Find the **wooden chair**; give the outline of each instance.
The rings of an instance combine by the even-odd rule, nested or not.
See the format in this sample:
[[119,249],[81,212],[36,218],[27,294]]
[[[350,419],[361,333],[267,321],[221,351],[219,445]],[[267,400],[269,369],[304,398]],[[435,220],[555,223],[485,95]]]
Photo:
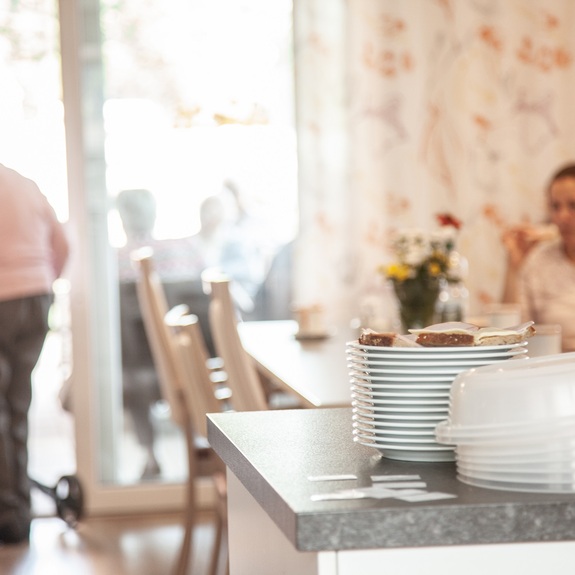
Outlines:
[[247,354],[241,342],[237,328],[238,315],[230,291],[230,280],[226,276],[212,270],[208,270],[201,275],[206,288],[210,293],[209,321],[217,354],[223,359],[228,379],[228,385],[231,390],[231,403],[235,411],[253,411],[269,409],[269,403],[262,382],[251,357]]
[[226,410],[225,403],[227,394],[222,397],[218,394],[217,379],[214,383],[213,373],[210,367],[210,359],[202,333],[198,317],[190,313],[187,305],[177,305],[169,310],[164,318],[164,322],[172,337],[178,356],[175,360],[179,362],[184,377],[183,384],[183,392],[195,430],[203,437],[207,437],[207,423],[206,414]]
[[[196,382],[189,377],[194,370],[189,369],[184,361],[180,338],[176,338],[172,327],[168,325],[169,318],[166,299],[160,279],[153,266],[153,251],[147,247],[132,253],[132,259],[138,271],[138,300],[142,310],[142,315],[152,354],[158,373],[161,390],[171,409],[171,416],[182,430],[186,442],[188,465],[188,472],[184,518],[184,535],[174,575],[186,575],[192,560],[193,536],[197,511],[196,492],[196,480],[201,477],[206,477],[212,480],[219,499],[223,496],[220,477],[223,472],[222,462],[209,446],[205,437],[201,432],[200,422],[205,420],[205,412],[202,419],[197,417],[198,409],[191,400],[193,395],[190,391]],[[225,514],[222,518],[222,502],[217,503],[216,540],[212,554],[210,574],[215,575],[225,521]],[[197,365],[198,370],[206,369],[207,379],[211,381],[204,356]],[[199,357],[199,351],[194,357]]]
[[[221,411],[227,408],[227,393],[222,401],[214,391],[214,383],[209,365],[209,356],[198,318],[193,314],[189,314],[186,305],[178,305],[171,309],[164,318],[165,324],[172,331],[174,344],[178,355],[176,359],[180,364],[181,370],[185,376],[183,388],[184,399],[188,408],[193,428],[202,438],[207,438],[207,414]],[[211,573],[215,573],[218,562],[217,554],[221,548],[226,549],[223,539],[223,534],[227,532],[227,486],[225,466],[220,460],[220,465],[214,469],[211,476],[216,492],[216,536],[213,549]],[[229,567],[226,554],[226,574]]]

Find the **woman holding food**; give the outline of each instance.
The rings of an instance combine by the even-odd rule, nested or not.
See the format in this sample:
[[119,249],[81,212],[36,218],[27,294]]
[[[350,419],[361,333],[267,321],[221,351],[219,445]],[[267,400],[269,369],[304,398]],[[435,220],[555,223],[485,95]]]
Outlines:
[[562,327],[562,351],[575,351],[575,164],[570,164],[557,171],[553,176],[546,190],[550,227],[525,226],[509,230],[504,236],[504,243],[508,252],[508,275],[504,300],[517,302],[521,305],[523,318],[527,320],[532,320],[537,324],[556,324]]

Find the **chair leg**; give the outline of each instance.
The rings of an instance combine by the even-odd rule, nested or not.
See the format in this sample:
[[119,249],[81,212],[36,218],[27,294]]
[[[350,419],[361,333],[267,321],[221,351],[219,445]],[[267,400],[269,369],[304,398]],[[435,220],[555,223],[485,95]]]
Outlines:
[[230,570],[229,559],[229,545],[228,532],[227,509],[227,499],[223,501],[220,501],[219,511],[219,515],[221,526],[220,548],[223,548],[223,557],[220,552],[221,561],[224,565],[224,575],[229,575]]
[[174,573],[174,575],[187,575],[192,556],[191,552],[193,541],[193,532],[194,524],[193,519],[186,518],[184,536],[181,545]]
[[222,541],[222,531],[223,527],[221,519],[220,514],[216,515],[215,528],[215,536],[212,551],[209,571],[210,575],[217,575]]
[[175,570],[174,575],[187,575],[192,558],[193,537],[195,525],[196,513],[196,504],[195,481],[197,470],[196,456],[193,432],[189,425],[183,430],[186,440],[188,463],[188,476],[186,496],[186,503],[184,511],[184,534]]
[[[227,537],[225,543],[224,548],[224,555],[222,560],[224,563],[224,575],[229,575],[230,571],[229,556],[229,550]],[[227,527],[224,527],[224,530],[227,534]]]

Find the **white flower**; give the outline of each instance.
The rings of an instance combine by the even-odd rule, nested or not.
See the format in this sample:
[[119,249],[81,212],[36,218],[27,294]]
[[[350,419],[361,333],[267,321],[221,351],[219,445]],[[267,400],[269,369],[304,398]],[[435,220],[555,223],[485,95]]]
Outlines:
[[397,256],[400,262],[411,267],[417,267],[427,260],[431,252],[431,245],[427,236],[421,229],[409,229],[401,232],[394,244]]
[[443,226],[431,232],[430,240],[436,249],[444,251],[449,251],[453,249],[456,242],[458,231],[454,226]]

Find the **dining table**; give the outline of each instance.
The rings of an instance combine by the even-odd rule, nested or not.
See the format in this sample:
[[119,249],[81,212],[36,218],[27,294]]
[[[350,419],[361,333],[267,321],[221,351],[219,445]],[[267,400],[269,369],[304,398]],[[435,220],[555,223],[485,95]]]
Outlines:
[[296,396],[303,407],[314,408],[339,407],[351,407],[350,381],[346,358],[346,343],[358,338],[358,330],[350,325],[340,325],[320,335],[306,336],[298,333],[298,323],[294,320],[267,320],[262,321],[244,321],[237,324],[243,347],[253,359],[259,373],[283,390]]

